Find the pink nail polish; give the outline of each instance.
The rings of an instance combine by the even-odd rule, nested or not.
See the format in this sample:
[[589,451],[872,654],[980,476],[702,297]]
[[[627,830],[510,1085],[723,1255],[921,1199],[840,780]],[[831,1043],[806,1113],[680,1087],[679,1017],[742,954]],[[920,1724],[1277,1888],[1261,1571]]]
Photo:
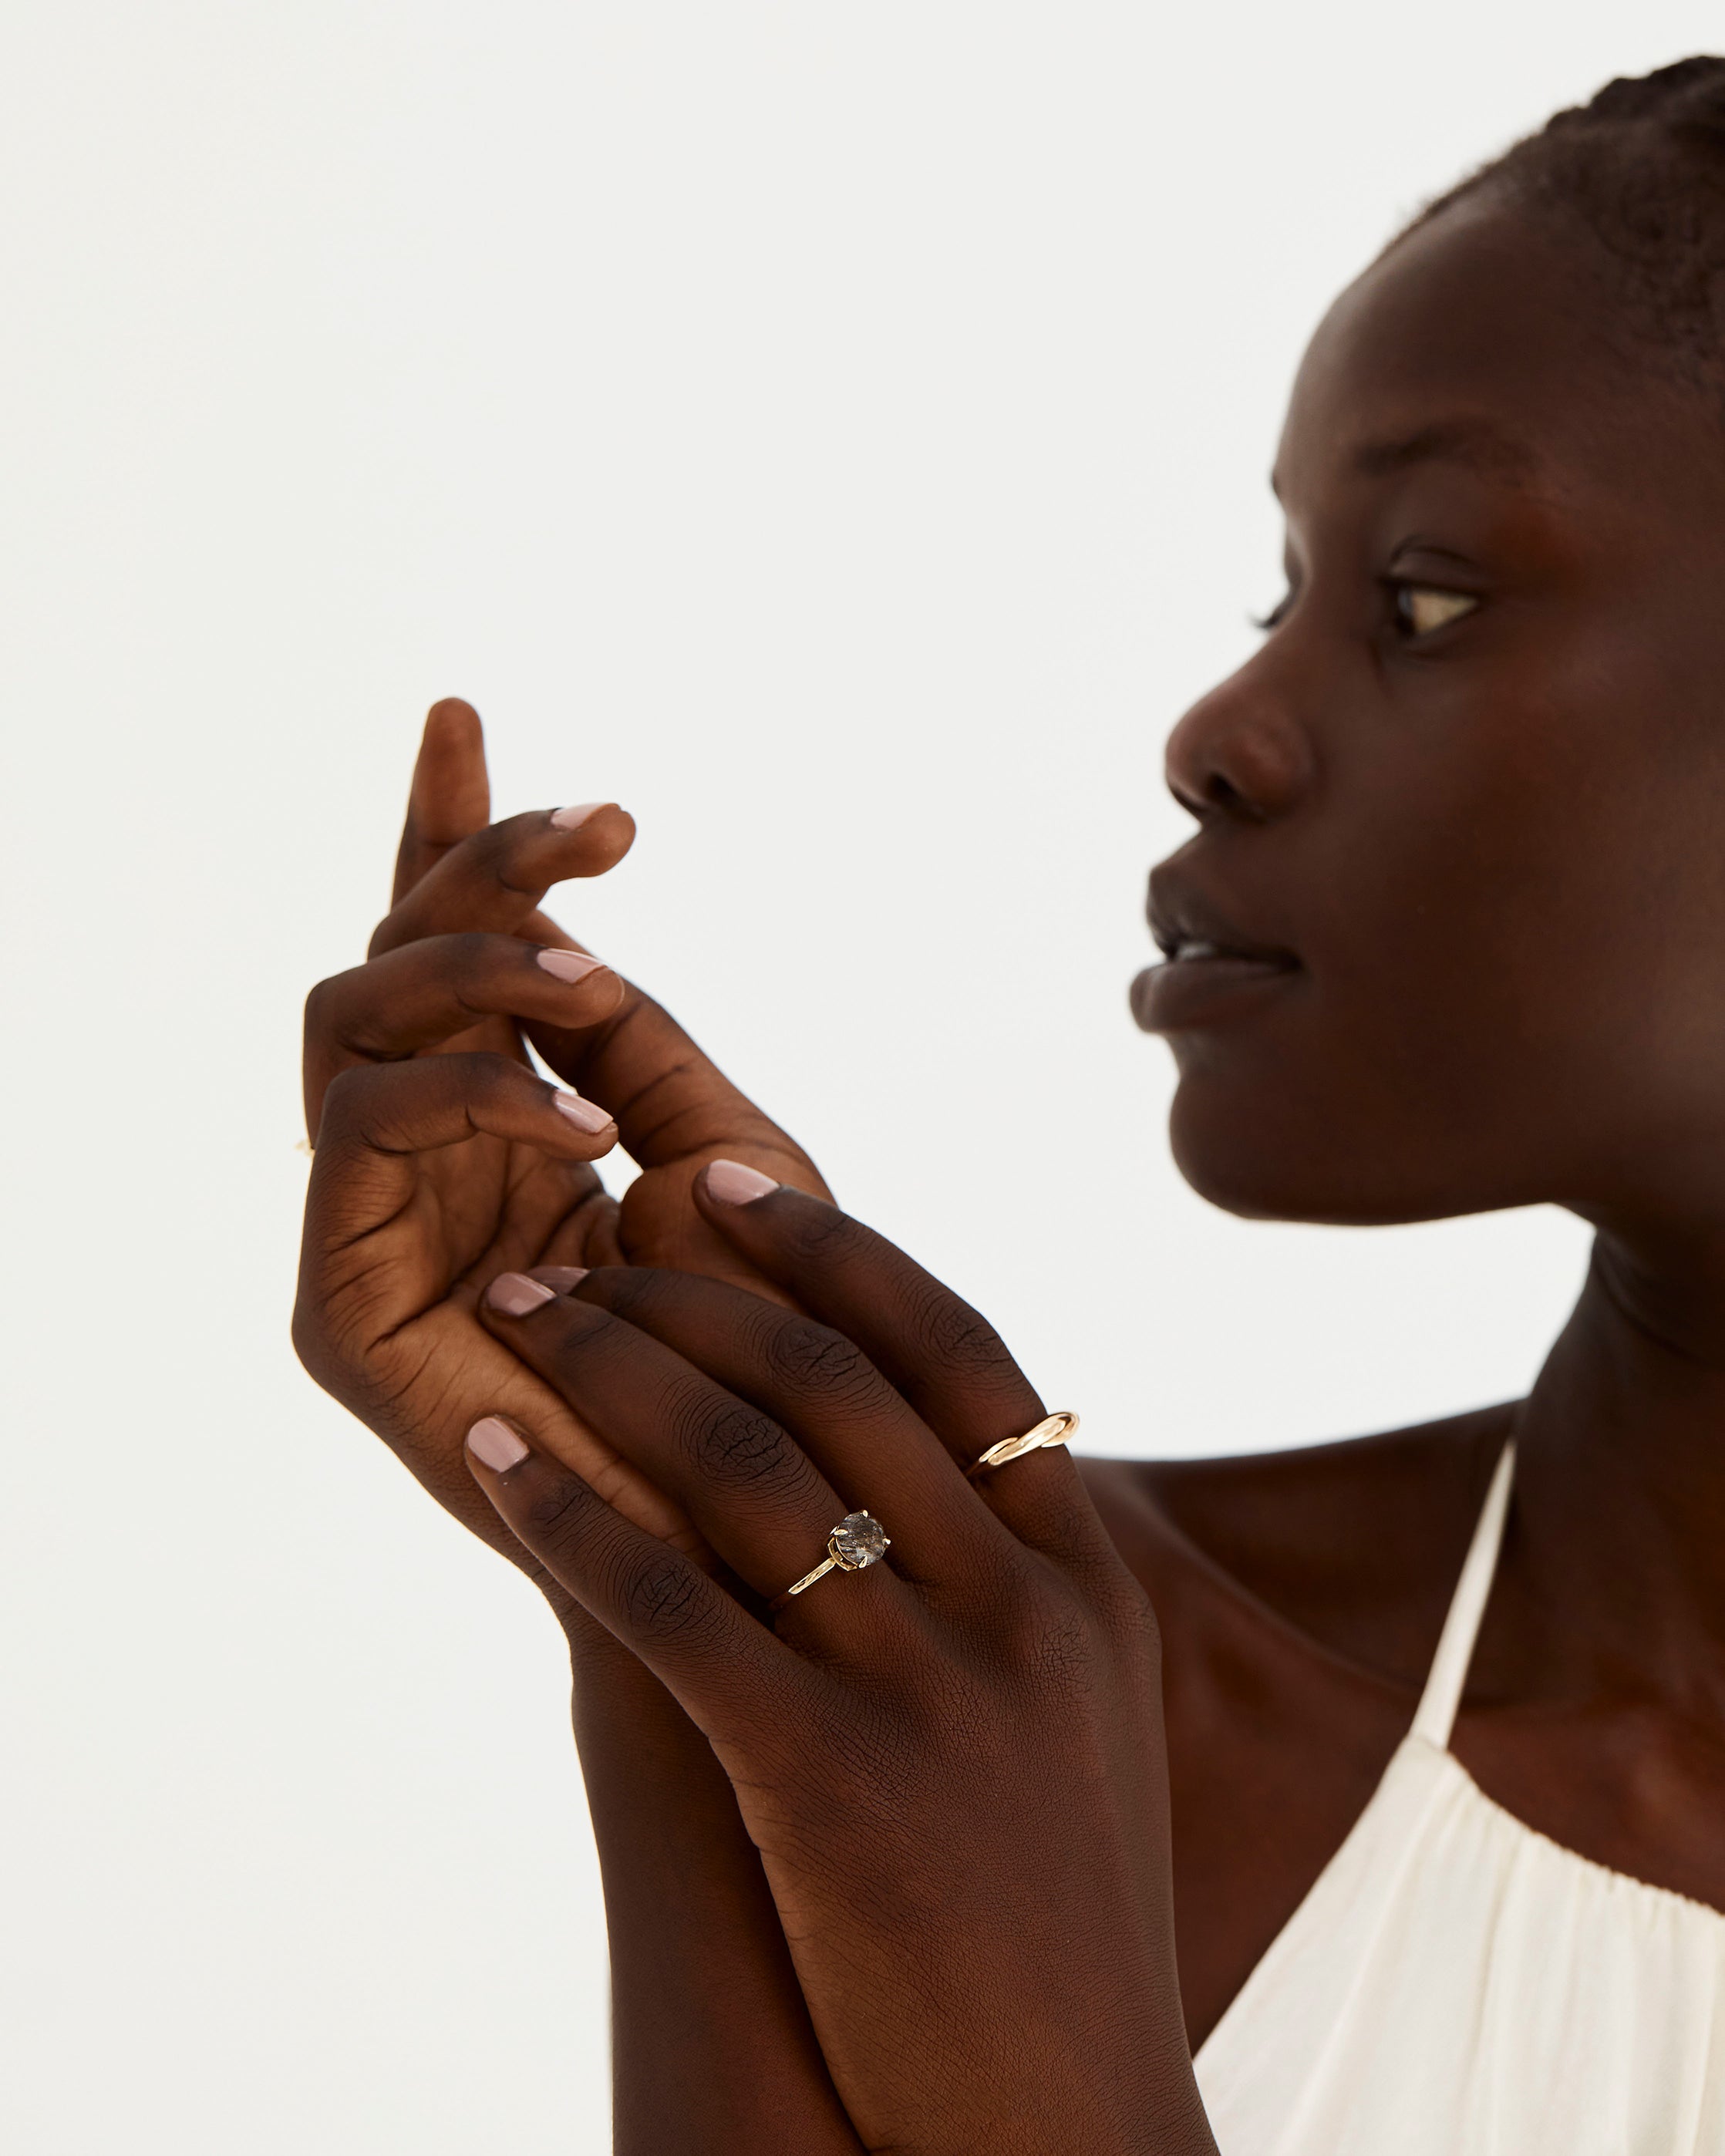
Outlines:
[[492,1281],[485,1291],[484,1301],[490,1308],[501,1314],[516,1317],[522,1317],[554,1299],[554,1290],[525,1275],[510,1272],[503,1274]]
[[609,1127],[613,1120],[608,1111],[572,1092],[559,1091],[553,1094],[552,1104],[575,1127],[588,1134],[597,1134]]
[[468,1449],[480,1463],[495,1473],[504,1473],[528,1456],[530,1449],[511,1427],[500,1418],[493,1416],[481,1419],[470,1428],[466,1440]]
[[601,808],[616,804],[602,801],[597,801],[560,808],[552,813],[550,819],[553,827],[566,831],[576,829]]
[[706,1186],[710,1195],[720,1204],[741,1206],[747,1204],[782,1187],[772,1178],[751,1168],[729,1160],[716,1160],[710,1163],[706,1171]]
[[527,1277],[548,1287],[556,1294],[565,1294],[570,1291],[585,1277],[590,1269],[581,1267],[548,1265],[531,1268]]
[[604,962],[591,954],[544,947],[536,952],[536,962],[539,967],[561,981],[572,983],[581,981],[597,970],[604,970]]

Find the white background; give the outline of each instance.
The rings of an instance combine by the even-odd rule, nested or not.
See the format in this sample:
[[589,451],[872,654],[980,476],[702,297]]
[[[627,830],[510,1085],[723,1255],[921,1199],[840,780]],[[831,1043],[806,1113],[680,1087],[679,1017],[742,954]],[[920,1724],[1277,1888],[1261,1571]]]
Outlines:
[[562,0],[9,2],[0,54],[0,691],[5,701],[7,1302],[0,2143],[21,2156],[167,2150],[178,2156],[538,2156],[606,2147],[603,1936],[555,1636],[528,1589],[452,1526],[296,1368],[286,1330],[300,1194],[295,1036],[305,987],[356,957],[380,905],[420,713],[438,694],[467,694],[489,717],[501,809],[615,796],[641,821],[636,854],[565,917],[658,993],[811,1147],[844,1196],[980,1302],[1098,1450],[1202,1452],[1338,1435],[1502,1396],[1524,1385],[1579,1277],[1579,1231],[1544,1214],[1368,1235],[1240,1225],[1200,1207],[1165,1162],[1166,1056],[1127,1020],[1143,871],[1182,832],[1158,778],[1168,725],[1250,647],[1245,616],[1276,596],[1277,535],[1263,482],[1296,352],[1330,296],[1423,198],[1560,103],[1718,38],[1717,7],[1668,0],[1158,7],[1117,0]]

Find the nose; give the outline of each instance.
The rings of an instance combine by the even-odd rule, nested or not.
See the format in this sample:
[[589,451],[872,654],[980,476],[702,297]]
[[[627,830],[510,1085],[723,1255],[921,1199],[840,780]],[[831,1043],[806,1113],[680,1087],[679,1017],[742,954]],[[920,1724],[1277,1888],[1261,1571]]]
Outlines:
[[1311,737],[1264,673],[1265,654],[1207,694],[1178,721],[1164,752],[1167,784],[1180,804],[1203,823],[1222,818],[1233,821],[1263,823],[1286,815],[1310,790],[1316,773]]

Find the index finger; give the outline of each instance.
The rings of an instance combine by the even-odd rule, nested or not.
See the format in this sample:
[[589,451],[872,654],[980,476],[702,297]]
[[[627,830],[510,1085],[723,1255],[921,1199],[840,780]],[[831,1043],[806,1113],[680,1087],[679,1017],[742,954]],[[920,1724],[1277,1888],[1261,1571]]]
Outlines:
[[490,791],[481,721],[473,706],[459,698],[448,698],[434,704],[428,715],[416,762],[396,865],[391,901],[393,907],[453,846],[484,828],[490,822]]
[[557,881],[603,874],[627,853],[634,838],[634,820],[614,803],[592,803],[552,810],[532,810],[487,826],[449,847],[408,891],[375,931],[368,951],[373,957],[426,936],[475,930],[513,934],[535,915],[546,892]]

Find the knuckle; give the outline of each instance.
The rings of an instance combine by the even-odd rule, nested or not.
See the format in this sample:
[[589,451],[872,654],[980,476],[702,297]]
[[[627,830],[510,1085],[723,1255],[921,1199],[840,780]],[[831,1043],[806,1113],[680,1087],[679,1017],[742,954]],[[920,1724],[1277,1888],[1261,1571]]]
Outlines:
[[1066,1697],[1087,1696],[1096,1688],[1101,1666],[1107,1660],[1106,1642],[1093,1611],[1077,1598],[1051,1582],[1034,1575],[1018,1581],[999,1632],[1009,1666],[1030,1686]]
[[1110,1597],[1103,1614],[1111,1635],[1130,1652],[1144,1655],[1153,1667],[1160,1667],[1163,1640],[1159,1622],[1153,1604],[1136,1581],[1126,1575],[1117,1580],[1113,1594]]
[[692,1404],[683,1418],[683,1440],[696,1466],[706,1480],[733,1490],[746,1490],[792,1474],[799,1455],[785,1432],[771,1417],[741,1402],[732,1402],[716,1407]]
[[1091,1693],[1095,1688],[1099,1656],[1095,1632],[1079,1611],[1069,1609],[1045,1615],[1024,1643],[1024,1661],[1039,1688],[1066,1696]]
[[655,1268],[618,1265],[605,1282],[605,1306],[614,1316],[626,1320],[650,1319],[670,1299],[666,1278]]
[[315,1301],[302,1290],[296,1300],[291,1319],[290,1338],[297,1358],[309,1375],[326,1391],[333,1391],[334,1367],[326,1312],[321,1301]]
[[788,1254],[804,1262],[839,1268],[866,1253],[868,1233],[847,1215],[828,1205],[797,1205],[786,1221],[783,1231]]
[[522,1508],[520,1519],[524,1539],[534,1548],[559,1552],[570,1548],[578,1540],[583,1519],[592,1502],[587,1491],[572,1477],[560,1477],[551,1487],[532,1490]]
[[1020,1379],[1016,1363],[994,1328],[976,1310],[943,1288],[930,1294],[919,1314],[919,1329],[927,1351],[942,1363],[975,1380]]
[[322,1106],[319,1150],[331,1136],[342,1134],[352,1128],[376,1083],[377,1073],[365,1065],[352,1065],[336,1074],[325,1091]]
[[874,1372],[860,1350],[842,1335],[811,1320],[798,1319],[775,1327],[766,1344],[766,1358],[772,1378],[796,1391],[826,1396],[852,1397],[867,1387]]
[[456,983],[476,982],[488,978],[494,969],[496,939],[484,932],[472,930],[451,932],[441,940],[446,977]]
[[624,1584],[623,1599],[625,1618],[636,1634],[662,1642],[698,1636],[711,1623],[710,1614],[693,1569],[669,1553],[649,1557],[633,1566]]
[[292,1315],[290,1336],[298,1360],[313,1381],[373,1430],[384,1432],[399,1395],[412,1382],[412,1368],[400,1367],[399,1358],[379,1351],[377,1337],[391,1315],[373,1271],[339,1267],[331,1274],[326,1266],[317,1282],[302,1281]]
[[548,1090],[542,1081],[507,1055],[488,1050],[453,1055],[434,1055],[414,1060],[415,1074],[429,1074],[418,1080],[428,1086],[447,1086],[452,1092],[468,1098],[481,1098],[491,1103],[519,1089],[538,1094]]
[[513,873],[526,841],[542,820],[531,814],[490,824],[463,844],[468,849],[470,865],[481,878],[491,881],[501,889],[524,896],[537,897],[543,891],[543,883],[530,877],[519,880]]
[[307,1040],[321,1037],[329,1029],[328,1009],[332,996],[335,977],[326,977],[315,983],[305,997],[303,1015],[304,1031]]

